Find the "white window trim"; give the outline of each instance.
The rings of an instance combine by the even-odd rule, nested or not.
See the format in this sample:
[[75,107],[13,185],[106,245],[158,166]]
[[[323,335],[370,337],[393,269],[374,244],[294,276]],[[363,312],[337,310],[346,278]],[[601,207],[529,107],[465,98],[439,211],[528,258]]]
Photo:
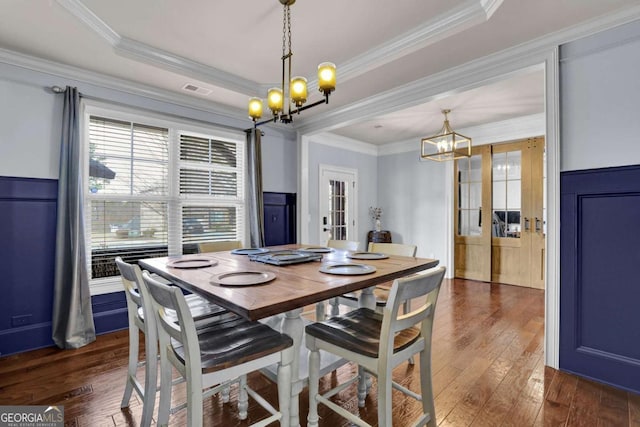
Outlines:
[[[180,156],[179,135],[186,133],[196,136],[230,142],[238,143],[238,158],[241,163],[239,183],[238,189],[241,195],[239,199],[222,197],[215,199],[223,203],[239,207],[243,225],[238,230],[242,241],[246,240],[248,229],[246,202],[247,164],[246,158],[245,135],[241,130],[235,131],[213,125],[206,125],[192,121],[164,115],[157,113],[137,110],[129,107],[113,105],[97,101],[83,99],[81,107],[83,119],[80,124],[82,169],[84,177],[88,177],[89,171],[88,151],[89,128],[88,124],[90,116],[96,116],[160,127],[169,129],[169,182],[168,195],[155,197],[154,200],[167,202],[167,208],[170,213],[169,227],[177,229],[176,238],[169,240],[168,253],[176,253],[182,251],[178,242],[182,241],[181,213],[183,205],[192,206],[203,205],[212,199],[195,196],[180,197],[179,186]],[[120,275],[102,278],[89,279],[91,296],[123,291]],[[91,219],[85,222],[85,242],[90,242]],[[86,248],[89,276],[91,271],[91,246],[89,243]],[[127,196],[113,196],[121,200]],[[85,207],[92,199],[86,198]]]

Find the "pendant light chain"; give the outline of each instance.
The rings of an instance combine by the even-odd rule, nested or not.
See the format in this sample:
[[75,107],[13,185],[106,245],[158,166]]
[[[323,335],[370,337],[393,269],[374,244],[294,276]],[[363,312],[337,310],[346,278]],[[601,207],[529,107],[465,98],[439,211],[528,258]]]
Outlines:
[[283,26],[282,47],[282,58],[284,59],[286,54],[286,50],[287,30],[287,18],[288,6],[283,7]]
[[292,54],[291,49],[292,42],[291,39],[292,39],[291,32],[291,25],[290,10],[290,6],[286,6],[286,12],[287,16],[286,17],[288,35],[287,33],[289,54]]

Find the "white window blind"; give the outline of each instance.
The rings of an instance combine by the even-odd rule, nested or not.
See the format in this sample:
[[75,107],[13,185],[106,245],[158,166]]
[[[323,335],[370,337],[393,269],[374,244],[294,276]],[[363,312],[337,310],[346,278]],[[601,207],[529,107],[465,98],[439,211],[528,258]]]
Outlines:
[[99,116],[88,115],[87,162],[89,166],[86,185],[87,190],[85,217],[87,221],[87,246],[90,250],[90,264],[91,278],[98,281],[119,275],[113,259],[120,255],[126,262],[134,262],[143,258],[195,252],[199,242],[218,240],[244,240],[244,149],[241,141],[184,131],[168,122],[166,127]]
[[179,189],[182,205],[183,242],[194,244],[207,241],[234,240],[242,240],[244,228],[244,188],[243,169],[244,156],[240,154],[242,146],[234,142],[214,139],[185,133],[180,133]]

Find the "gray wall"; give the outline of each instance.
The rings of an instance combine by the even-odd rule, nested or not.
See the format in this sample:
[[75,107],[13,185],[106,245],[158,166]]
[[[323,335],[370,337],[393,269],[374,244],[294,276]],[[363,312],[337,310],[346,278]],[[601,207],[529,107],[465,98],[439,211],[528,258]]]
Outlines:
[[297,193],[297,188],[298,146],[295,138],[295,134],[291,133],[284,134],[269,128],[263,128],[264,134],[262,138],[262,159],[263,191],[270,192],[278,192]]
[[0,176],[27,177],[57,179],[58,175],[59,155],[59,142],[61,130],[62,110],[62,98],[54,96],[45,92],[42,86],[11,81],[6,78],[5,70],[0,67]]
[[309,242],[303,243],[320,244],[326,243],[319,241],[319,226],[320,222],[318,202],[319,180],[319,165],[322,164],[354,169],[358,170],[358,216],[357,220],[358,226],[358,236],[357,240],[361,242],[360,249],[366,249],[367,233],[372,227],[368,212],[368,206],[378,206],[377,195],[377,156],[371,155],[327,145],[317,142],[328,139],[332,136],[312,136],[309,143],[309,177],[308,181],[309,185],[308,193],[309,199]]
[[420,161],[419,150],[411,152],[381,156],[378,160],[378,204],[384,209],[383,228],[391,230],[393,243],[417,244],[417,256],[435,258],[442,260],[447,259],[446,247],[447,235],[446,217],[448,200],[445,196],[448,189],[445,177],[450,171],[445,164],[428,161]]
[[[0,62],[0,176],[58,179],[60,139],[60,125],[62,113],[62,97],[51,93],[47,88],[56,85],[63,87],[67,85],[75,86],[85,95],[101,99],[106,102],[138,109],[181,117],[237,130],[241,130],[251,125],[250,121],[234,118],[232,114],[216,113],[195,108],[181,106],[177,97],[175,102],[162,101],[63,77]],[[297,171],[297,147],[294,132],[289,129],[267,128],[263,140],[263,187],[265,191],[296,193]]]
[[627,165],[640,163],[640,108],[638,103],[640,99],[640,20],[562,46],[560,71],[561,115],[561,170],[565,171]]

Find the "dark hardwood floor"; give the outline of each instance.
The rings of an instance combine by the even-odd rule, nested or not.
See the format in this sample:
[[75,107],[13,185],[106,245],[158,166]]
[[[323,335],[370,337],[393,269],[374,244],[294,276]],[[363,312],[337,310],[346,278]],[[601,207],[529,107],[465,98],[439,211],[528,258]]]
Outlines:
[[[640,426],[640,396],[544,367],[543,348],[544,304],[542,291],[517,287],[460,280],[443,282],[436,313],[432,359],[437,423],[443,426]],[[0,359],[0,405],[64,405],[66,426],[134,426],[139,421],[141,406],[138,398],[132,398],[130,409],[120,410],[128,350],[128,331],[121,331],[99,336],[96,342],[77,350],[42,349]],[[222,404],[217,395],[205,402],[205,425],[244,426],[249,422],[238,420],[234,400],[237,390],[233,387],[231,403]],[[406,426],[418,408],[417,403],[394,390],[394,426]],[[419,391],[418,366],[403,364],[394,371],[394,379],[412,390]],[[258,373],[248,379],[253,388],[265,393],[273,404],[276,399],[275,386]],[[369,423],[376,425],[375,383],[365,407],[360,413]],[[321,425],[335,427],[350,425],[347,421],[321,408]],[[353,366],[348,365],[322,379],[321,389],[354,372]],[[355,412],[357,408],[355,389],[347,389],[334,398]],[[254,403],[250,404],[248,421],[255,422],[267,414]],[[301,397],[301,425],[306,425],[307,395],[304,391]],[[171,425],[185,425],[185,415],[182,411],[171,417]],[[183,386],[175,387],[174,401],[183,401]]]

